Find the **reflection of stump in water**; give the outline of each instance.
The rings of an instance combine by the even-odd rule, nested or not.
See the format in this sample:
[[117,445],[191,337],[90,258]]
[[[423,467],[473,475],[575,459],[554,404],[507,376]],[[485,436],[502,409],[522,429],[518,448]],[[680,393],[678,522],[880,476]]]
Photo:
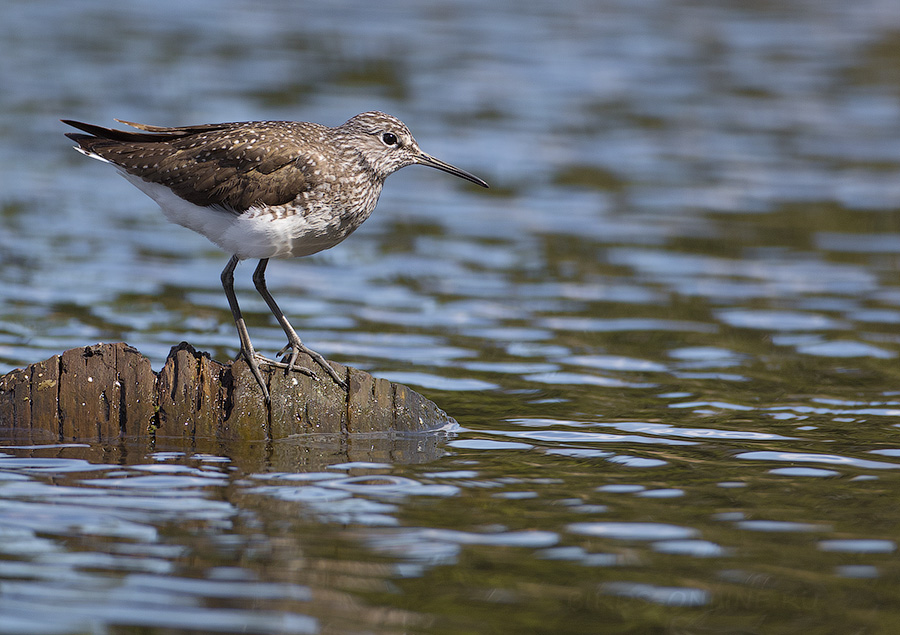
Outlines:
[[[347,393],[327,377],[316,380],[303,374],[272,369],[266,375],[272,403],[267,409],[262,393],[244,361],[223,365],[185,343],[173,348],[159,373],[152,372],[149,360],[123,342],[72,349],[50,359],[0,376],[0,430],[5,438],[26,442],[95,441],[151,439],[167,445],[209,439],[220,441],[272,441],[310,433],[338,439],[435,430],[454,422],[431,402],[405,386],[374,377],[362,371],[330,362],[338,373],[347,378],[350,389]],[[301,356],[299,362],[315,372],[315,364]]]

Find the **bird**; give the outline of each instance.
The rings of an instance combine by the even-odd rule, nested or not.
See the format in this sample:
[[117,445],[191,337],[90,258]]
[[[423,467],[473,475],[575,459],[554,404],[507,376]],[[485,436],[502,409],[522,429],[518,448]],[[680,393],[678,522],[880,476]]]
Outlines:
[[[381,111],[359,113],[336,127],[297,121],[249,121],[169,127],[115,120],[139,131],[117,129],[66,119],[60,121],[81,131],[66,133],[82,154],[114,166],[123,177],[156,202],[168,220],[203,235],[232,256],[221,273],[221,280],[240,340],[240,351],[269,404],[271,398],[258,364],[302,372],[317,378],[316,372],[295,365],[301,353],[307,355],[345,391],[349,387],[320,354],[305,346],[269,291],[264,276],[269,259],[303,257],[328,249],[343,241],[373,214],[387,176],[408,165],[423,165],[441,170],[488,189],[487,181],[423,152],[403,121]],[[234,271],[241,260],[259,260],[251,279],[286,335],[288,343],[277,354],[281,362],[264,357],[254,349],[234,291]]]

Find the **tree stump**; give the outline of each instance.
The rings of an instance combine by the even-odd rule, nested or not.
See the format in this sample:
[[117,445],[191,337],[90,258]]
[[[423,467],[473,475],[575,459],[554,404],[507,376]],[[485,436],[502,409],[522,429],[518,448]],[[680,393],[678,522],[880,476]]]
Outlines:
[[[428,432],[443,428],[456,422],[426,398],[406,387],[333,362],[328,362],[348,382],[349,390],[345,392],[318,369],[318,380],[296,371],[287,374],[282,370],[262,367],[272,401],[267,405],[250,369],[243,360],[224,365],[184,342],[172,349],[162,369],[156,374],[145,356],[125,343],[101,344],[68,350],[47,360],[0,376],[0,431],[8,438],[24,442],[108,441],[112,439],[165,440],[167,444],[208,439],[223,441],[269,441],[313,433],[347,437],[351,435]],[[315,372],[314,362],[302,356],[298,363]]]

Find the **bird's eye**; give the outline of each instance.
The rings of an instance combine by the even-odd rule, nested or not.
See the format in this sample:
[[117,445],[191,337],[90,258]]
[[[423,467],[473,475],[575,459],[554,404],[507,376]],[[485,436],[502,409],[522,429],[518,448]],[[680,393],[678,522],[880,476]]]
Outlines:
[[381,138],[384,144],[388,146],[393,146],[398,144],[398,139],[396,135],[390,132],[386,132],[382,134]]

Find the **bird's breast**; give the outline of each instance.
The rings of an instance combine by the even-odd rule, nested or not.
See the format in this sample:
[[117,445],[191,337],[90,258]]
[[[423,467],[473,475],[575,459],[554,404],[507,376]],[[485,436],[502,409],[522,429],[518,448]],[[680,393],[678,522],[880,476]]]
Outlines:
[[361,225],[371,214],[375,208],[381,190],[380,186],[371,187],[361,196],[358,189],[348,197],[346,189],[333,182],[330,187],[322,187],[300,193],[293,201],[284,205],[252,208],[240,215],[223,240],[233,246],[239,244],[238,257],[259,258],[286,258],[310,255],[339,244]]

